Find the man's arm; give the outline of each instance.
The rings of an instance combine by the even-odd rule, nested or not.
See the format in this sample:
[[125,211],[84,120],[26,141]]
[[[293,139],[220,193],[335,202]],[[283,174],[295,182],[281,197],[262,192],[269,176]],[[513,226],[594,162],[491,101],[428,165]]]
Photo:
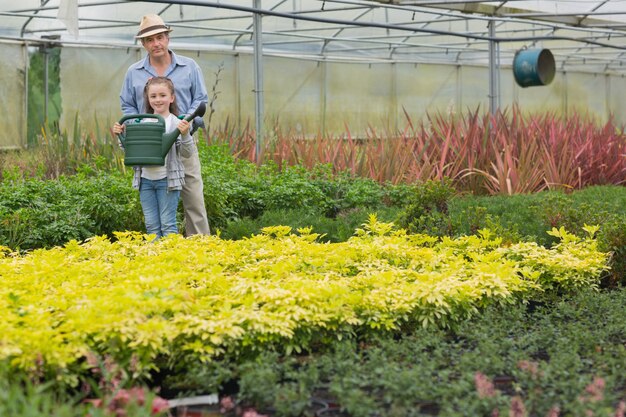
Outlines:
[[192,81],[191,86],[192,92],[191,90],[192,97],[191,104],[189,109],[187,109],[187,114],[190,114],[202,103],[208,104],[208,96],[204,81],[203,75],[201,69],[197,63],[193,60],[193,70],[191,74]]
[[[201,69],[197,63],[193,61],[193,69],[191,76],[192,80],[191,87],[192,101],[190,107],[187,111],[187,114],[190,114],[198,108],[201,103],[208,104],[208,96]],[[192,124],[191,133],[192,135],[200,128],[204,129],[205,125],[202,117],[195,117]]]
[[132,77],[129,70],[126,74],[122,87],[120,94],[120,103],[122,112],[124,115],[133,114],[137,114],[141,113],[138,107],[137,101],[134,93],[134,89],[132,83]]

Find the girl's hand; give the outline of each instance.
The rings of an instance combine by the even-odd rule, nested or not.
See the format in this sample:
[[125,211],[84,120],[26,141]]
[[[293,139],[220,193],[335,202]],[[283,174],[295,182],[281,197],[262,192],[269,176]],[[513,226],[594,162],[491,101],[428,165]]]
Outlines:
[[189,132],[190,128],[190,122],[189,122],[185,120],[180,120],[180,121],[178,124],[178,128],[181,133],[181,135],[185,135]]
[[114,133],[119,135],[119,134],[123,133],[125,129],[125,125],[121,124],[116,122],[113,127],[112,129]]

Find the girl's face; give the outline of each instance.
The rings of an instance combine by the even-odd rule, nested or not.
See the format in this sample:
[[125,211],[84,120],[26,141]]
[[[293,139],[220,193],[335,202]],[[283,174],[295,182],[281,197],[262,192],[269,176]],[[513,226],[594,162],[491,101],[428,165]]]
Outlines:
[[168,116],[170,113],[170,105],[174,100],[174,96],[171,92],[167,85],[161,84],[155,84],[149,86],[148,91],[148,97],[150,105],[154,110],[154,113],[164,116]]

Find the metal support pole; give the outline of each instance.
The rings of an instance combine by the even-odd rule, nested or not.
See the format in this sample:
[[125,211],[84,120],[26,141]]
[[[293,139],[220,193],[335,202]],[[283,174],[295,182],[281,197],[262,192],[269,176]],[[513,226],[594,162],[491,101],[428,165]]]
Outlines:
[[49,50],[47,45],[44,45],[42,49],[41,49],[44,56],[44,73],[43,77],[44,87],[44,103],[43,116],[44,118],[43,122],[45,126],[48,120],[48,113],[49,91]]
[[[264,110],[263,106],[264,102],[263,91],[263,55],[262,32],[262,17],[260,13],[255,12],[253,16],[253,32],[254,54],[255,96],[255,115],[256,137],[256,149],[255,160],[258,165],[262,160],[261,156],[263,139],[263,124]],[[254,0],[254,9],[261,9],[261,0]]]
[[489,102],[490,114],[494,116],[499,106],[499,92],[497,78],[496,51],[497,43],[495,40],[495,22],[490,19],[488,26],[489,36],[492,40],[489,41]]

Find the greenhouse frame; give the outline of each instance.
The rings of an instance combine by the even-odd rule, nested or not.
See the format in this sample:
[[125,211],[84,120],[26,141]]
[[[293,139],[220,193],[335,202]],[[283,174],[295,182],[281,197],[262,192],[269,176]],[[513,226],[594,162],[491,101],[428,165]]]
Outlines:
[[[305,135],[350,131],[353,136],[366,135],[371,128],[393,131],[436,112],[455,113],[478,110],[489,112],[518,106],[525,112],[578,113],[602,122],[612,119],[618,125],[626,121],[623,99],[626,94],[626,1],[541,1],[353,0],[188,0],[164,1],[86,0],[1,0],[0,5],[0,38],[2,90],[0,148],[9,149],[28,147],[29,101],[29,72],[35,55],[44,63],[41,83],[44,99],[40,110],[42,126],[50,120],[51,107],[56,106],[58,129],[72,133],[76,128],[108,136],[110,124],[121,117],[119,93],[127,67],[144,56],[143,47],[134,39],[142,15],[157,12],[172,29],[170,47],[176,52],[193,58],[201,66],[213,110],[211,126],[252,127],[262,135],[277,126]],[[539,74],[534,83],[522,84],[517,75],[521,55],[535,52],[550,55],[554,68],[547,81],[541,79],[542,62],[523,61]],[[58,95],[52,98],[49,55],[58,53]]]

